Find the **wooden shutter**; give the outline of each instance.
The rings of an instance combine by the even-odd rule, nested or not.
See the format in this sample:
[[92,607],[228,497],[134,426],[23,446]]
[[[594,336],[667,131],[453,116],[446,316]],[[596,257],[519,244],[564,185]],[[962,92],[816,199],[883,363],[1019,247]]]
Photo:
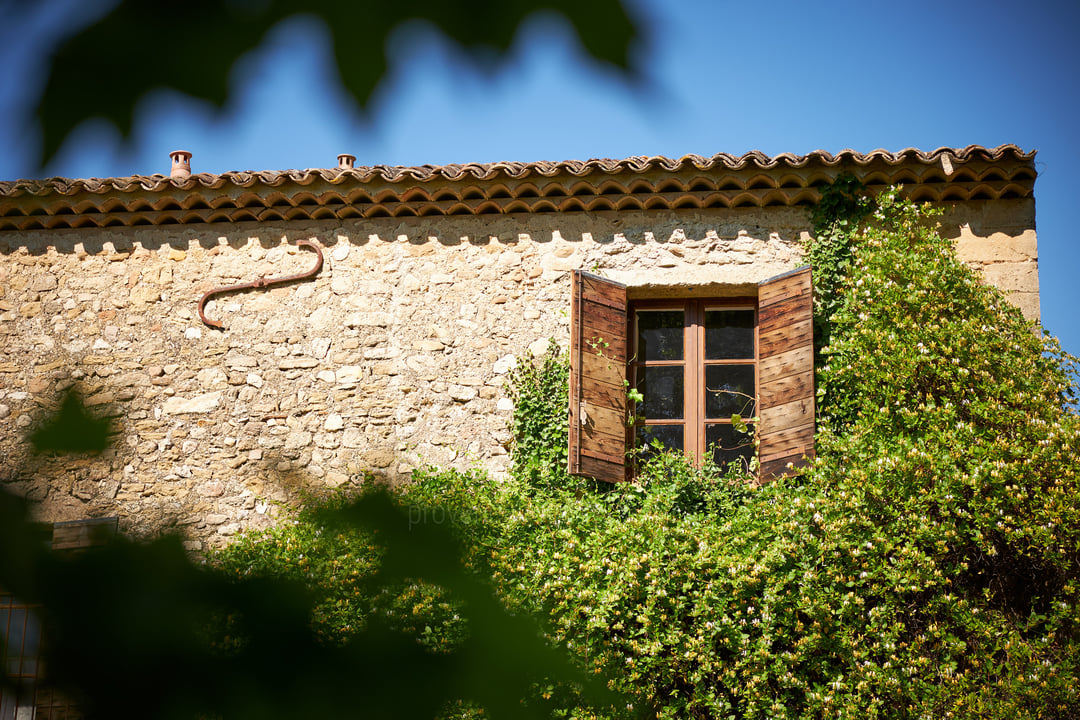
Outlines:
[[766,482],[782,475],[790,462],[796,467],[804,466],[814,455],[815,406],[811,267],[804,267],[764,281],[759,286],[759,454],[761,479]]
[[572,273],[569,423],[569,473],[611,482],[620,482],[626,479],[626,389],[625,385],[627,354],[627,293],[624,285],[579,270]]
[[79,550],[103,544],[117,534],[118,521],[117,517],[100,518],[54,523],[51,546],[52,550]]

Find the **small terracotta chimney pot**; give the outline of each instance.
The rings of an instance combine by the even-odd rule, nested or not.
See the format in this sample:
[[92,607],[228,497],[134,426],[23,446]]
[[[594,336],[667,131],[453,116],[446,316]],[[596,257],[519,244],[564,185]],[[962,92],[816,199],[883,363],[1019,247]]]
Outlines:
[[355,164],[356,156],[349,154],[338,154],[338,169],[341,170],[353,169]]
[[191,175],[191,169],[190,160],[192,156],[191,152],[183,150],[177,150],[170,153],[171,163],[170,178],[186,179]]

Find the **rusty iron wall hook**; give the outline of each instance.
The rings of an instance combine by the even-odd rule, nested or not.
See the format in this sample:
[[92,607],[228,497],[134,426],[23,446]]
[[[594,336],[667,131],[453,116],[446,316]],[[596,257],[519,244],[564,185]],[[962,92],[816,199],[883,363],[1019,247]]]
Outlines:
[[320,246],[312,240],[303,239],[297,242],[297,246],[304,246],[312,248],[317,253],[317,261],[314,267],[306,272],[288,276],[269,278],[263,276],[251,282],[216,288],[204,293],[198,304],[198,313],[201,320],[209,327],[224,330],[224,326],[219,322],[207,318],[204,312],[204,308],[209,299],[217,295],[226,294],[251,289],[260,289],[268,287],[312,278],[320,272],[324,261]]

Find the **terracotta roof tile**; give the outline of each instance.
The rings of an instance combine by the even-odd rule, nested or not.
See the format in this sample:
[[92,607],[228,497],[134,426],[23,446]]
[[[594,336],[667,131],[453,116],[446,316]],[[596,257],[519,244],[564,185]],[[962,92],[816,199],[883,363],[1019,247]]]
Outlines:
[[410,167],[394,166],[197,174],[182,179],[159,175],[112,178],[24,180],[0,182],[0,230],[178,223],[198,223],[392,216],[670,209],[677,207],[713,208],[780,205],[809,205],[819,197],[816,189],[846,169],[873,187],[901,183],[914,199],[935,201],[1031,197],[1035,176],[1034,155],[1012,144],[991,148],[974,145],[961,149],[941,148],[928,152],[910,148],[895,153],[884,151],[765,155],[757,150],[738,156],[722,153],[707,157],[689,154],[678,159],[640,156],[617,160],[476,163]]

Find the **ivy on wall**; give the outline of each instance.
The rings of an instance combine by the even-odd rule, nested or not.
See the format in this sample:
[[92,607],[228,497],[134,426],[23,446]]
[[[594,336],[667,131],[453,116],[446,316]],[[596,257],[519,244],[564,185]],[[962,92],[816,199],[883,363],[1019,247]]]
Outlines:
[[565,483],[568,479],[568,422],[569,414],[568,391],[569,363],[558,345],[553,339],[544,354],[535,362],[529,357],[514,367],[510,374],[506,388],[507,396],[515,403],[510,427],[513,436],[512,457],[512,472],[517,479],[536,484]]

